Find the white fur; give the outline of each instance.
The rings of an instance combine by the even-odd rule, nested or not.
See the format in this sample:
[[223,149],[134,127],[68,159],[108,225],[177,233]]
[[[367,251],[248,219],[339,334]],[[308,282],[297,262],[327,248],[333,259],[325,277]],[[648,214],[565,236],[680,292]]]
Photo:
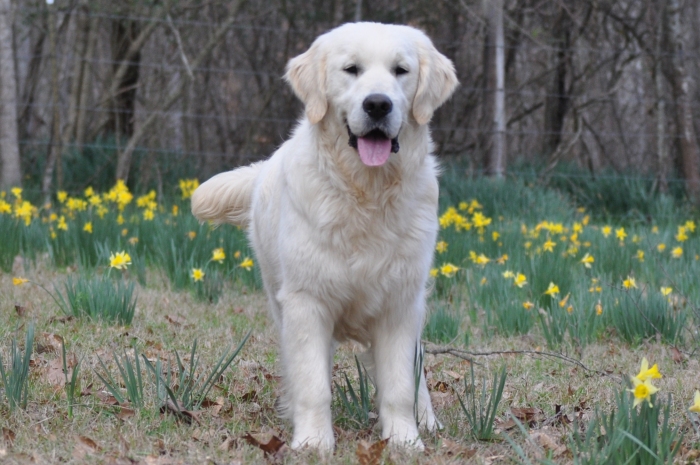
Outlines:
[[[449,97],[458,83],[451,62],[439,53],[423,33],[410,27],[353,22],[321,35],[307,52],[289,61],[286,77],[306,107],[306,114],[291,136],[267,161],[218,175],[201,185],[192,198],[192,211],[199,219],[221,221],[246,226],[259,264],[272,315],[279,329],[284,389],[282,404],[294,424],[293,447],[311,446],[330,451],[334,444],[330,406],[332,353],[335,343],[353,339],[369,347],[365,359],[377,387],[377,402],[383,436],[394,442],[422,448],[414,415],[414,359],[425,315],[425,291],[437,233],[438,171],[427,126],[434,110]],[[390,137],[398,136],[400,149],[381,167],[364,166],[356,150],[348,145],[347,125],[355,133],[362,134],[368,124],[361,108],[366,95],[383,92],[395,105],[384,123]],[[433,431],[438,427],[424,378],[420,379],[418,413],[421,426]],[[356,76],[343,70],[354,63],[360,70]],[[409,71],[396,76],[397,64]]]

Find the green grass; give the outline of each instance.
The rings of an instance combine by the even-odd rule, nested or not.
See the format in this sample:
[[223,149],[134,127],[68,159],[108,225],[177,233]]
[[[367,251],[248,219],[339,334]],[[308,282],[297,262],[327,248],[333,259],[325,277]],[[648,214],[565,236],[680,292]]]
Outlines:
[[19,348],[15,337],[12,338],[12,342],[10,356],[7,366],[0,355],[0,376],[2,379],[4,390],[4,396],[11,412],[21,407],[23,409],[27,407],[29,396],[29,378],[30,360],[32,355],[34,340],[34,325],[31,323],[27,329],[24,351]]
[[56,289],[61,310],[66,314],[79,318],[84,318],[122,325],[131,325],[136,309],[137,298],[134,293],[135,287],[133,282],[126,282],[118,278],[114,279],[106,275],[90,278],[83,276],[79,276],[74,280],[72,276],[68,277],[64,285],[65,297]]

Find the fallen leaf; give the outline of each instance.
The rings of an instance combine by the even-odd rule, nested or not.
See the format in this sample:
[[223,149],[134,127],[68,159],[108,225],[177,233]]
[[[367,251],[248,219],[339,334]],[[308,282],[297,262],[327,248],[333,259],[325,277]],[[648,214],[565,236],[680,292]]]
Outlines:
[[76,436],[77,441],[74,448],[72,455],[75,460],[82,461],[88,454],[93,454],[101,450],[101,449],[96,442],[88,437],[80,435],[82,436]]
[[682,363],[685,359],[685,356],[679,351],[677,347],[671,347],[671,354],[673,362],[678,364]]
[[555,403],[555,414],[552,418],[547,420],[547,423],[551,423],[551,424],[556,426],[565,425],[571,424],[572,422],[564,412],[561,405]]
[[19,304],[15,304],[15,308],[16,312],[19,317],[24,317],[26,313],[27,309],[28,308]]
[[127,407],[121,406],[120,405],[119,410],[119,411],[116,415],[119,419],[123,420],[127,418],[135,415],[135,411],[132,409]]
[[445,393],[449,391],[451,389],[448,384],[442,381],[438,381],[432,388],[432,390],[437,391],[435,392]]
[[242,397],[241,395],[241,400],[244,402],[251,402],[256,400],[257,398],[257,394],[258,394],[256,390],[251,390],[243,395]]
[[200,425],[199,417],[199,412],[191,411],[187,410],[178,402],[177,404],[173,403],[171,399],[168,399],[164,405],[160,409],[161,413],[169,412],[173,414],[178,418],[184,420],[186,423],[191,424],[193,420]]
[[167,321],[168,321],[175,326],[178,327],[182,326],[183,327],[190,327],[193,325],[189,324],[188,326],[187,321],[184,317],[175,314],[173,315],[166,315],[165,317]]
[[113,406],[114,405],[118,405],[119,403],[115,397],[108,392],[106,391],[98,391],[92,394],[100,399],[100,401],[107,405]]
[[382,454],[388,442],[388,438],[371,444],[363,440],[359,441],[357,446],[356,453],[360,465],[380,465]]
[[273,434],[268,438],[257,438],[252,433],[248,433],[242,438],[247,442],[252,445],[259,448],[268,456],[276,460],[281,460],[288,449],[285,442],[274,434]]
[[441,441],[441,450],[445,452],[448,456],[458,458],[456,457],[460,457],[465,460],[471,458],[477,453],[477,449],[473,448],[469,448],[455,441],[448,438],[442,438]]
[[[57,358],[52,360],[51,360],[47,366],[44,376],[45,380],[51,385],[55,387],[64,387],[66,380],[66,376],[63,371],[63,363],[61,359]],[[69,379],[72,374],[68,374]]]
[[3,427],[2,430],[2,434],[4,442],[10,447],[12,447],[16,436],[15,432],[9,428]]
[[49,325],[50,324],[55,322],[64,323],[71,321],[75,318],[72,316],[63,316],[59,317],[55,316],[52,316],[48,321]]
[[537,432],[530,433],[530,438],[541,447],[546,451],[551,451],[555,458],[563,454],[567,451],[567,447],[563,445],[558,444],[557,440],[553,437],[543,432]]
[[53,352],[57,353],[61,353],[63,344],[63,338],[60,336],[52,333],[42,332],[41,337],[37,344],[37,353]]
[[460,381],[463,377],[463,376],[453,371],[448,370],[444,370],[443,373],[451,377],[456,381]]
[[513,416],[522,422],[527,424],[531,427],[544,420],[544,413],[540,408],[526,407],[519,408],[515,407],[511,407],[510,410]]

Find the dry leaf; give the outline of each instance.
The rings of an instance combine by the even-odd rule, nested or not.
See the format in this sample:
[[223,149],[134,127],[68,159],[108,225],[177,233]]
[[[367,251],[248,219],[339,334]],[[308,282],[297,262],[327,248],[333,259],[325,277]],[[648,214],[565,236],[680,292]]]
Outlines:
[[115,397],[108,392],[106,391],[98,391],[92,394],[96,396],[97,397],[105,404],[113,406],[114,405],[118,405],[119,403]]
[[441,448],[448,456],[458,458],[456,457],[460,457],[465,460],[471,458],[476,454],[477,450],[475,449],[469,448],[455,441],[448,438],[443,438],[441,441]]
[[184,317],[174,314],[176,315],[166,315],[165,318],[172,324],[177,327],[190,327],[194,325],[189,324],[188,326],[187,321]]
[[186,423],[191,424],[193,420],[200,425],[199,417],[199,412],[191,411],[187,410],[178,402],[177,404],[173,403],[171,399],[168,399],[165,404],[161,407],[160,412],[162,413],[169,412],[173,414],[178,418],[184,420]]
[[544,420],[544,413],[540,408],[526,407],[519,408],[515,407],[511,407],[510,410],[513,416],[522,422],[527,424],[531,427]]
[[685,360],[685,356],[679,351],[677,347],[671,347],[671,353],[672,359],[675,363],[679,364],[683,362]]
[[453,371],[447,370],[446,369],[443,373],[451,377],[456,381],[458,381],[462,380],[463,376]]
[[281,460],[288,449],[285,442],[275,435],[273,434],[268,438],[259,438],[248,432],[242,439],[243,439],[250,444],[261,449],[266,455],[276,460]]
[[55,322],[64,323],[71,321],[75,318],[72,316],[63,316],[59,317],[55,316],[52,316],[48,321],[49,325],[50,324]]
[[15,432],[9,428],[3,427],[2,430],[2,434],[4,442],[10,447],[12,447],[16,436]]
[[53,352],[61,354],[63,343],[63,338],[60,336],[52,333],[42,332],[41,334],[41,338],[37,344],[37,353]]
[[123,420],[134,415],[135,415],[135,411],[133,409],[126,407],[122,406],[119,408],[119,412],[115,415],[120,419]]
[[358,442],[356,453],[360,465],[380,465],[382,454],[388,442],[388,438],[371,444],[363,440]]
[[76,438],[77,440],[72,455],[75,460],[81,461],[88,455],[100,451],[101,449],[96,442],[88,437],[84,436],[77,436]]
[[[55,387],[64,387],[66,380],[66,376],[63,371],[63,363],[61,359],[56,358],[50,361],[44,374],[45,380],[50,384]],[[68,377],[70,378],[71,374],[69,369]]]
[[549,435],[543,432],[534,432],[529,436],[532,440],[546,451],[551,451],[555,458],[565,453],[567,450],[566,446],[558,444],[556,439]]
[[15,304],[15,308],[16,312],[19,317],[24,317],[27,311],[27,307],[23,306],[19,304]]

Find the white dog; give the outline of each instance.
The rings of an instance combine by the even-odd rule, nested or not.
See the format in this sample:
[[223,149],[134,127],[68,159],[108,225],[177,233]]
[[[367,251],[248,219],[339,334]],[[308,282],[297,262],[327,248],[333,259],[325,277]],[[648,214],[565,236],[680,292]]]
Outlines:
[[411,27],[373,23],[346,24],[319,37],[305,53],[289,61],[285,77],[305,106],[305,115],[289,139],[268,160],[217,175],[198,187],[192,198],[192,212],[198,219],[247,226],[280,337],[284,392],[281,404],[294,424],[293,449],[308,445],[330,451],[334,444],[331,414],[331,366],[336,341],[354,340],[368,347],[365,359],[377,389],[376,399],[383,436],[395,442],[422,448],[416,421],[431,431],[438,427],[424,377],[421,373],[416,406],[414,363],[425,315],[426,286],[438,229],[437,213],[438,201],[437,166],[427,125],[433,113],[452,93],[458,83],[452,63],[437,51],[426,35]]

